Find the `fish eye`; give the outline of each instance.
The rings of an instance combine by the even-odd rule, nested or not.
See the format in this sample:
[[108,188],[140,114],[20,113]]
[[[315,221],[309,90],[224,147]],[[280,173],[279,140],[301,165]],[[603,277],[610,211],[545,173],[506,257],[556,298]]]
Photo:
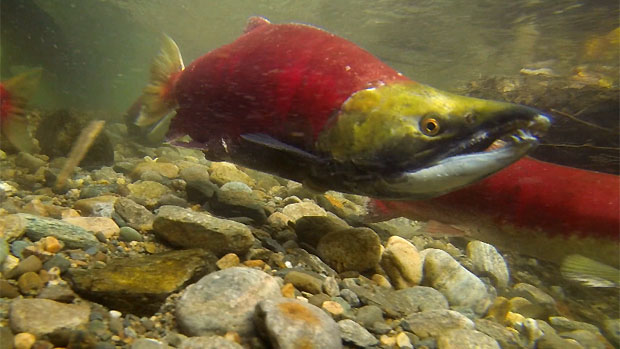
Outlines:
[[420,128],[423,134],[427,135],[428,136],[433,136],[437,135],[440,131],[441,129],[439,121],[435,118],[431,117],[426,117],[421,121],[420,126]]

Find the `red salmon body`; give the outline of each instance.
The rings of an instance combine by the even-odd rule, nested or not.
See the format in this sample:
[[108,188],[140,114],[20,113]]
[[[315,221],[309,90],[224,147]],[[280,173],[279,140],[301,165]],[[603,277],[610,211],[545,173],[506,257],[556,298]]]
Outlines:
[[307,149],[314,141],[329,119],[341,106],[344,101],[356,91],[396,81],[409,81],[408,79],[353,43],[315,27],[299,24],[284,24],[276,25],[265,22],[250,27],[248,31],[232,43],[211,51],[191,63],[179,76],[174,91],[179,106],[171,128],[187,133],[199,142],[226,137],[236,138],[239,134],[258,132],[268,133],[281,141]]
[[491,242],[506,248],[515,249],[541,258],[558,262],[567,254],[576,253],[585,255],[612,265],[618,265],[618,242],[620,238],[620,177],[613,175],[572,168],[544,162],[529,158],[525,158],[484,180],[460,190],[429,200],[405,202],[375,200],[376,213],[383,216],[406,216],[416,219],[433,219],[469,228],[472,237]]

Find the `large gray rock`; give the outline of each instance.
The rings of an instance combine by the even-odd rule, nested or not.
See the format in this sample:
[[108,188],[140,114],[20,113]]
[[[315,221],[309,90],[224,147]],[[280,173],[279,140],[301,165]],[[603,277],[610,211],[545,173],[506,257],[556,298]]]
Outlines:
[[260,302],[257,307],[255,317],[255,323],[261,334],[265,334],[273,347],[282,349],[315,348],[331,349],[342,348],[341,338],[339,328],[333,319],[322,310],[315,306],[295,299],[280,298]]
[[15,215],[20,218],[20,223],[24,230],[26,236],[33,241],[37,241],[46,236],[52,236],[63,242],[66,248],[73,249],[87,249],[99,243],[94,234],[83,228],[60,220],[36,216],[30,214],[20,213]]
[[39,337],[53,332],[58,329],[65,328],[71,330],[76,329],[88,323],[90,314],[90,308],[84,304],[78,305],[61,303],[46,299],[16,299],[11,302],[9,318],[11,328],[14,333],[26,332],[31,333]]
[[275,278],[259,270],[241,267],[233,267],[209,274],[196,283],[187,287],[178,301],[176,308],[176,315],[178,324],[183,333],[190,336],[204,336],[216,334],[223,334],[229,331],[236,331],[244,338],[254,335],[253,317],[256,304],[266,299],[275,299],[281,297],[280,286]]
[[254,242],[254,237],[249,228],[240,223],[214,217],[206,213],[197,212],[175,206],[161,206],[153,223],[153,228],[159,237],[176,246],[187,248],[202,248],[211,251],[217,255],[222,256],[228,253],[234,253],[238,255],[244,255]]
[[423,251],[425,255],[424,268],[424,278],[426,283],[441,292],[447,299],[452,306],[468,307],[479,313],[484,312],[490,303],[486,288],[483,282],[477,277],[461,265],[451,256],[446,251],[435,249],[428,249]]

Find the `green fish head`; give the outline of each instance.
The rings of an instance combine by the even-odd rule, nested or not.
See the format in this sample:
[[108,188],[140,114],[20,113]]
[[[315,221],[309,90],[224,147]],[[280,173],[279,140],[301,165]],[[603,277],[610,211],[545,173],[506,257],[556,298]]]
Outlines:
[[[338,115],[334,117],[319,136],[317,143],[318,150],[327,157],[371,175],[368,181],[354,179],[344,191],[364,191],[369,195],[378,197],[412,199],[432,197],[457,189],[489,175],[517,160],[538,144],[538,139],[550,126],[549,118],[532,108],[509,103],[485,100],[447,93],[428,86],[412,82],[401,84],[391,84],[356,92],[344,103]],[[425,185],[429,191],[410,187]]]

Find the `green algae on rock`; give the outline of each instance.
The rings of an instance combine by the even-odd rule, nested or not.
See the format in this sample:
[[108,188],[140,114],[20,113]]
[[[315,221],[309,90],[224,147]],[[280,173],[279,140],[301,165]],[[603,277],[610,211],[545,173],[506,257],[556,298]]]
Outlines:
[[144,256],[112,259],[103,269],[70,269],[68,273],[74,289],[77,293],[86,298],[95,300],[111,308],[124,312],[131,312],[136,314],[151,315],[161,306],[167,296],[208,273],[214,271],[216,258],[210,253],[201,249],[192,249],[188,250],[173,251]]

